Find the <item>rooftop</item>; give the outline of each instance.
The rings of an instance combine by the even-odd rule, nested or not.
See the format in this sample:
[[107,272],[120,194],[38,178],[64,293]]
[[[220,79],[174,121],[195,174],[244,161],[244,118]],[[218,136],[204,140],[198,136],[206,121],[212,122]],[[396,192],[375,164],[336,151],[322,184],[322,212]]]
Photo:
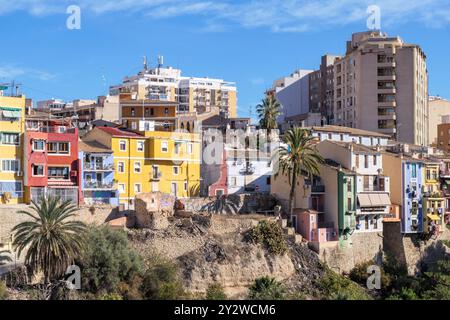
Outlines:
[[389,138],[390,136],[383,134],[371,131],[364,130],[355,128],[344,127],[340,126],[328,125],[324,125],[326,126],[313,126],[309,128],[310,130],[320,132],[326,132],[345,133],[360,136],[378,137],[381,138]]
[[79,150],[88,153],[112,153],[112,150],[100,143],[96,141],[81,141],[83,140],[79,141]]
[[134,138],[141,138],[145,139],[145,137],[134,132],[127,131],[119,129],[120,128],[106,127],[96,127],[96,128],[105,132],[114,137]]

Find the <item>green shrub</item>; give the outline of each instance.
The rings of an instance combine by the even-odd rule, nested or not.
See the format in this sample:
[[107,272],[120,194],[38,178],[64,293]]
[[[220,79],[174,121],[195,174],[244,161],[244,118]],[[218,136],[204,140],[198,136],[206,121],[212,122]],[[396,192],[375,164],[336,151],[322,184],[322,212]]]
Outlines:
[[255,281],[249,289],[249,299],[254,300],[281,300],[285,299],[285,291],[281,283],[272,278],[265,276],[267,277],[262,277],[255,280]]
[[112,230],[110,227],[96,227],[90,229],[87,236],[87,246],[78,264],[82,271],[82,291],[100,295],[107,294],[119,294],[123,296],[127,299],[135,299],[140,297],[135,295],[139,293],[139,288],[144,267],[143,261],[130,244],[128,240],[125,232]]
[[143,278],[141,289],[144,298],[151,300],[175,300],[182,299],[186,297],[183,287],[178,277],[176,267],[173,263],[166,261],[157,261],[154,265],[150,265]]
[[[369,267],[374,265],[376,264],[372,261],[365,261],[367,262],[360,263],[356,265],[355,266],[350,272],[349,274],[349,278],[353,281],[358,283],[361,285],[366,285],[367,281],[367,280],[370,275],[367,271]],[[391,284],[391,280],[389,276],[389,275],[386,274],[382,268],[380,268],[381,272],[381,285],[382,289],[388,288]]]
[[227,300],[227,296],[222,285],[218,283],[213,283],[215,284],[210,285],[207,290],[206,293],[206,300]]
[[393,294],[387,297],[386,300],[418,300],[420,299],[416,292],[411,288],[402,288],[400,292],[395,294]]
[[330,270],[326,270],[325,274],[318,282],[319,289],[323,292],[323,298],[331,300],[368,300],[372,298],[364,289],[354,282]]
[[4,282],[2,281],[0,281],[0,300],[5,300],[9,297],[8,296],[7,288]]
[[259,222],[258,225],[251,229],[249,233],[250,238],[253,243],[265,245],[270,252],[274,254],[282,254],[286,253],[288,248],[283,234],[282,228],[275,222],[269,222],[264,220]]

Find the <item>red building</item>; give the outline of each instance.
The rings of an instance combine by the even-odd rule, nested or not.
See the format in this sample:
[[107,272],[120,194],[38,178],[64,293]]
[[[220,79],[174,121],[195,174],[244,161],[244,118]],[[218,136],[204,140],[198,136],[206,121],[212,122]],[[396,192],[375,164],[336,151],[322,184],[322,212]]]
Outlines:
[[70,123],[58,120],[33,115],[26,118],[26,131],[24,141],[24,154],[26,158],[24,164],[24,175],[25,197],[25,201],[37,200],[42,197],[55,196],[59,196],[63,200],[72,200],[75,204],[79,203],[80,194],[79,185],[78,136],[78,129],[72,127]]

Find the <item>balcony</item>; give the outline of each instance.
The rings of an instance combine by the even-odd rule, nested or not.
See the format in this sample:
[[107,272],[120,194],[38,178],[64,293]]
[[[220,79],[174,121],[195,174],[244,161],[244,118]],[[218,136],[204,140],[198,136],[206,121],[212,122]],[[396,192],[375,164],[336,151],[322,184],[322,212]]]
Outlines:
[[379,101],[378,104],[379,107],[395,107],[397,106],[396,101]]
[[43,127],[33,128],[29,130],[31,130],[46,133],[52,133],[71,134],[75,134],[76,132],[76,128],[72,128],[53,126],[55,127]]
[[89,182],[85,182],[84,185],[84,189],[87,190],[94,189],[99,190],[97,189],[106,190],[111,190],[115,189],[115,184],[112,182],[106,183],[108,182],[96,181],[93,181]]
[[115,169],[113,164],[92,163],[85,163],[84,166],[84,170],[87,171],[114,171]]
[[315,185],[311,186],[311,193],[325,193],[325,186],[323,185]]
[[450,177],[450,169],[448,168],[444,168],[446,169],[441,169],[440,171],[440,175],[441,179],[443,177]]
[[423,195],[424,198],[433,199],[443,199],[444,197],[444,193],[441,191],[436,191],[434,192],[424,192]]
[[255,169],[253,165],[249,164],[248,164],[238,172],[242,175],[253,175],[255,171]]

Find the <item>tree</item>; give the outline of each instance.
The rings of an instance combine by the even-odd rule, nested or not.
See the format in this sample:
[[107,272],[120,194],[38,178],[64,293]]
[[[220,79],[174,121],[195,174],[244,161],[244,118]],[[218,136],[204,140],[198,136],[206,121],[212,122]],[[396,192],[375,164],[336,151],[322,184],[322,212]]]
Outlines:
[[26,251],[25,256],[25,265],[29,266],[34,273],[42,271],[44,275],[44,282],[49,283],[54,280],[61,278],[64,274],[68,266],[71,265],[84,249],[84,236],[86,228],[85,224],[79,221],[72,220],[77,209],[70,200],[61,202],[59,197],[51,197],[47,199],[43,198],[39,203],[32,201],[30,208],[33,212],[23,211],[18,211],[18,213],[27,215],[31,220],[23,222],[13,228],[14,239],[13,245],[17,251],[19,256]]
[[267,129],[269,136],[271,131],[278,128],[277,118],[281,115],[281,111],[282,107],[275,97],[269,94],[266,98],[261,101],[261,104],[258,104],[256,108],[259,120],[260,128]]
[[[318,176],[320,174],[319,170],[319,166],[324,160],[314,147],[312,147],[312,140],[314,139],[307,130],[298,127],[294,127],[286,132],[284,136],[284,143],[278,148],[279,166],[283,175],[288,175],[290,187],[289,200],[289,214],[293,215],[295,189],[298,177],[301,175],[305,175],[311,179],[314,175]],[[279,173],[279,172],[276,173],[276,177]]]
[[130,244],[125,232],[114,230],[107,226],[100,227],[90,227],[87,233],[87,247],[77,262],[82,271],[82,290],[102,297],[106,294],[117,294],[123,296],[127,299],[136,299],[140,298],[139,287],[142,281],[141,277],[144,271],[145,267],[142,259]]
[[284,300],[284,290],[281,283],[272,278],[266,276],[256,279],[252,285],[249,290],[249,299],[254,300]]
[[164,260],[160,260],[159,262],[157,258],[149,267],[145,273],[142,283],[141,289],[144,298],[150,300],[176,300],[185,298],[186,295],[183,288],[182,284],[179,279],[176,266],[171,262]]

